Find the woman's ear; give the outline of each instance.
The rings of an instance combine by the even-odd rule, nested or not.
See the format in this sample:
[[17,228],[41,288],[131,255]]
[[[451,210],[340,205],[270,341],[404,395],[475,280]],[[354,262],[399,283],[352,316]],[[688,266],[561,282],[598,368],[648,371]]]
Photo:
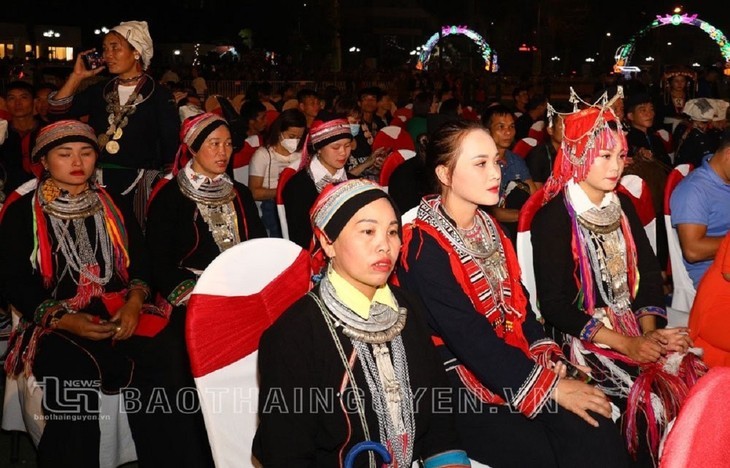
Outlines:
[[334,258],[335,254],[335,250],[333,246],[333,243],[329,241],[325,234],[321,232],[317,234],[317,238],[327,258]]
[[445,186],[450,187],[450,176],[448,167],[444,165],[438,165],[435,170],[436,175],[440,183]]

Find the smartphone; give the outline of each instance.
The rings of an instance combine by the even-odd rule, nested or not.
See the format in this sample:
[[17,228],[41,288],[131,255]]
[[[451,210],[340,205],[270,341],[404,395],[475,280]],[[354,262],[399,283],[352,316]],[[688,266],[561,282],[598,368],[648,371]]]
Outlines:
[[592,377],[588,374],[577,367],[565,358],[560,358],[553,354],[551,357],[552,362],[556,363],[561,362],[566,366],[566,376],[573,379],[582,381],[589,384],[593,382]]
[[103,65],[103,59],[100,53],[96,51],[93,51],[87,54],[82,55],[82,59],[87,70],[93,70]]

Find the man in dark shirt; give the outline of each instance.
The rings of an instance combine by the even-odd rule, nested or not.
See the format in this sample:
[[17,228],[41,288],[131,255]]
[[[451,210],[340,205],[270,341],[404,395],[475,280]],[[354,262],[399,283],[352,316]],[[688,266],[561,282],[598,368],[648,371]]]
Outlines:
[[[631,126],[627,134],[628,154],[624,175],[635,174],[645,181],[650,191],[657,221],[663,219],[664,207],[664,193],[667,179],[671,166],[671,160],[661,139],[656,132],[655,125],[656,114],[651,96],[644,93],[638,93],[628,97],[625,104],[626,118]],[[656,238],[657,246],[657,255],[662,271],[665,271],[668,264],[668,249],[666,229],[664,223],[657,222]]]
[[41,121],[34,116],[34,89],[32,85],[23,81],[15,81],[7,85],[5,96],[6,104],[11,117],[8,123],[8,136],[0,148],[0,162],[3,172],[2,177],[4,185],[0,189],[7,196],[20,185],[40,174],[42,167],[39,163],[31,164],[30,153],[35,141],[36,136],[42,125]]
[[543,95],[535,95],[528,101],[525,112],[516,119],[515,124],[515,141],[519,141],[523,138],[528,137],[532,126],[536,122],[544,119],[547,108],[547,98]]
[[628,157],[635,158],[653,159],[662,163],[667,166],[671,166],[671,160],[667,152],[664,144],[661,138],[656,134],[654,126],[655,116],[656,115],[652,99],[648,94],[642,93],[638,93],[627,98],[625,109],[630,128],[627,134],[628,152]]
[[537,190],[542,187],[549,177],[552,171],[555,160],[563,138],[563,114],[570,112],[570,107],[566,104],[558,104],[553,108],[555,111],[550,119],[546,130],[549,137],[547,141],[536,146],[526,157],[526,163],[533,181]]

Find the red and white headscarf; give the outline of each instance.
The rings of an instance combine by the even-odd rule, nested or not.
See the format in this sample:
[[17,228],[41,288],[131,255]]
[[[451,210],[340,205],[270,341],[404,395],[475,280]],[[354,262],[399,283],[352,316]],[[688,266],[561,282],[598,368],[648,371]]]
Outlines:
[[592,106],[574,113],[568,114],[564,117],[564,136],[554,165],[552,174],[545,185],[543,204],[555,197],[570,181],[577,183],[585,179],[595,158],[599,155],[600,150],[614,147],[620,141],[626,150],[627,144],[625,136],[620,129],[620,121],[608,104],[603,106]]
[[173,169],[173,174],[177,173],[180,167],[184,166],[191,157],[200,150],[201,145],[210,134],[217,128],[221,126],[229,127],[227,121],[220,116],[214,113],[204,113],[187,118],[182,124],[180,134],[180,139],[181,143],[177,152]]
[[312,123],[303,148],[301,162],[300,160],[299,170],[307,167],[311,159],[310,146],[314,153],[316,153],[327,145],[335,141],[343,139],[353,139],[349,123],[346,119],[336,118],[328,120],[316,120]]

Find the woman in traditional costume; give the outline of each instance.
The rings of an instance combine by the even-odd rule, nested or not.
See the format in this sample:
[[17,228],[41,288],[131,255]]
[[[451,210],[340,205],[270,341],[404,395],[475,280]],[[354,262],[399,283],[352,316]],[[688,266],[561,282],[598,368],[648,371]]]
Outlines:
[[22,317],[11,338],[6,365],[7,375],[32,374],[44,389],[43,410],[46,425],[38,447],[39,463],[43,466],[99,466],[100,429],[98,392],[113,394],[132,383],[134,364],[129,357],[130,339],[147,312],[158,313],[157,309],[144,302],[150,297],[148,264],[141,231],[133,215],[122,208],[93,178],[99,149],[93,128],[79,121],[62,121],[44,127],[39,134],[32,152],[32,161],[42,163],[44,170],[36,188],[4,207],[0,231],[0,280],[3,296]]
[[531,310],[521,283],[519,267],[514,250],[496,221],[479,207],[498,203],[501,174],[496,145],[485,129],[478,122],[454,121],[443,125],[432,136],[426,151],[426,165],[438,195],[423,197],[416,220],[405,228],[403,249],[398,277],[402,286],[421,297],[426,307],[428,322],[450,380],[454,397],[450,404],[464,448],[472,459],[495,467],[512,466],[550,467],[561,466],[626,466],[627,458],[617,430],[610,420],[610,406],[607,398],[600,390],[578,379],[567,378],[563,355],[558,345],[546,336]]
[[[158,428],[158,438],[181,447],[172,454],[167,450],[152,451],[147,455],[157,462],[150,466],[207,466],[211,464],[207,438],[201,415],[197,410],[193,413],[178,405],[177,395],[183,389],[195,389],[186,349],[184,328],[187,302],[200,274],[220,253],[248,239],[267,236],[251,194],[247,187],[232,180],[225,171],[232,153],[232,140],[227,122],[221,117],[210,112],[185,119],[182,127],[179,160],[185,162],[182,168],[173,170],[173,177],[155,192],[149,206],[146,236],[152,272],[152,283],[163,309],[170,317],[169,325],[156,337],[156,343],[149,343],[149,352],[157,357],[145,363],[150,367],[151,387],[165,388],[173,412],[150,415],[148,424]],[[190,396],[197,402],[194,390]]]
[[547,330],[562,347],[573,363],[589,367],[596,385],[610,397],[614,407],[614,420],[620,417],[620,424],[628,440],[628,447],[638,464],[650,466],[657,453],[660,437],[668,422],[675,416],[689,388],[702,372],[703,364],[687,352],[692,343],[686,328],[663,329],[666,317],[660,268],[641,223],[629,198],[614,192],[621,176],[627,151],[625,135],[618,128],[618,119],[605,101],[564,117],[564,135],[552,176],[544,186],[543,205],[532,219],[531,234],[538,304]]
[[[291,307],[262,336],[259,347],[260,392],[259,397],[259,427],[254,441],[253,453],[264,466],[331,467],[343,466],[343,460],[354,445],[367,440],[381,443],[392,454],[393,466],[410,467],[414,460],[422,460],[425,467],[470,466],[467,457],[458,447],[450,413],[438,411],[435,400],[448,386],[423,322],[417,302],[397,287],[388,286],[387,282],[397,259],[401,241],[400,220],[393,202],[381,187],[367,180],[354,180],[328,187],[318,198],[311,212],[311,222],[317,241],[314,257],[316,266],[326,257],[319,284]],[[356,466],[383,466],[374,459],[362,456]]]
[[[88,116],[88,122],[97,135],[100,151],[98,166],[102,177],[99,181],[111,193],[124,196],[120,199],[129,206],[133,206],[140,222],[144,228],[144,215],[150,187],[162,168],[172,164],[178,144],[179,121],[176,103],[170,91],[145,72],[150,65],[153,54],[153,44],[146,21],[127,21],[115,26],[104,37],[101,61],[88,60],[95,51],[90,50],[80,53],[76,60],[73,71],[59,91],[49,95],[49,117],[53,120]],[[79,91],[82,81],[95,77],[105,69],[113,76]],[[85,61],[89,63],[96,68],[87,68]]]
[[330,183],[342,182],[349,179],[345,167],[350,156],[353,137],[348,120],[339,118],[332,118],[328,120],[315,120],[309,130],[298,172],[290,178],[283,189],[282,195],[285,208],[290,240],[308,250],[312,240],[312,231],[309,219],[309,212],[320,192]]

